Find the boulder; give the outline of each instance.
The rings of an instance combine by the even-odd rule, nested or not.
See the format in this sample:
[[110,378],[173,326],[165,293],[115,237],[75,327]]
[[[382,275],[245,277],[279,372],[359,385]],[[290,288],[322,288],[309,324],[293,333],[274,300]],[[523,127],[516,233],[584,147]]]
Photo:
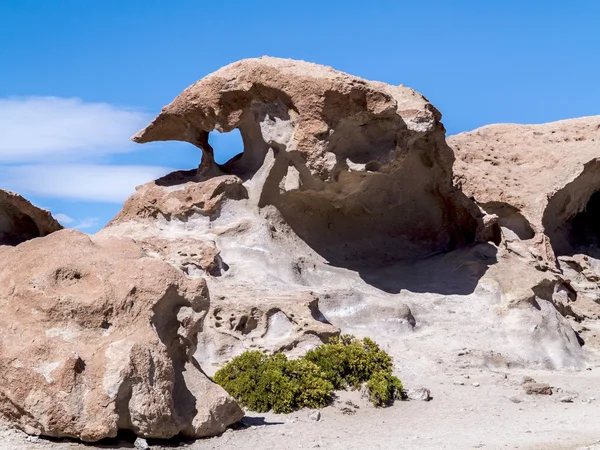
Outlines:
[[567,254],[582,245],[598,244],[598,237],[594,231],[594,221],[600,210],[600,174],[600,115],[536,125],[497,124],[449,137],[447,142],[454,150],[457,159],[454,168],[455,182],[488,213],[498,215],[500,225],[509,230],[519,239],[530,241],[535,253],[553,264],[555,255]]
[[243,412],[234,400],[204,375],[193,355],[196,349],[197,338],[210,304],[205,280],[186,277],[181,271],[146,253],[142,247],[130,239],[91,237],[74,230],[62,230],[41,239],[26,242],[4,253],[0,265],[0,303],[3,313],[0,319],[0,417],[30,434],[71,438],[93,441],[116,436],[118,430],[130,430],[142,438],[169,438],[178,434],[193,438],[208,436],[223,432],[227,426],[241,419]]
[[45,236],[51,233],[63,228],[52,216],[49,212],[35,206],[18,194],[8,191],[0,189],[0,246],[5,245],[13,246],[34,238]]
[[497,124],[449,137],[448,142],[456,153],[455,181],[487,214],[496,214],[503,231],[503,248],[514,257],[524,260],[538,269],[556,274],[562,281],[555,285],[558,291],[544,298],[552,297],[554,305],[561,314],[579,319],[600,317],[600,199],[600,115],[535,125]]
[[552,395],[552,390],[551,386],[545,383],[539,383],[532,382],[528,383],[524,383],[523,387],[527,395]]

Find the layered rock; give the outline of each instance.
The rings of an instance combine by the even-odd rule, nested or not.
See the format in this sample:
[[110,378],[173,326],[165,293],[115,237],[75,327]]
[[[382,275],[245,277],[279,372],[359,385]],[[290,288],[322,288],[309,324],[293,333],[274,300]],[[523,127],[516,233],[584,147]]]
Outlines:
[[63,228],[52,216],[49,212],[35,206],[18,194],[0,189],[0,246],[5,245],[16,245],[27,240],[48,235],[48,234],[59,230]]
[[223,390],[206,377],[192,356],[196,349],[197,336],[210,305],[205,280],[186,278],[184,274],[158,259],[146,255],[142,247],[129,239],[111,239],[93,238],[73,230],[64,230],[41,239],[26,242],[3,254],[0,264],[0,303],[3,312],[0,322],[0,416],[30,434],[75,438],[92,441],[115,436],[120,429],[131,430],[142,437],[169,438],[178,434],[193,438],[217,434],[244,415],[241,409]]

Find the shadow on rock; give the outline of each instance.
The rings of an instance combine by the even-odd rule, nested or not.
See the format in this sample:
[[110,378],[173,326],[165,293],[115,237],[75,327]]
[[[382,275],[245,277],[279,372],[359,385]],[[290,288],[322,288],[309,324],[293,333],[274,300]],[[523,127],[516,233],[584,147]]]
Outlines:
[[396,294],[402,290],[406,290],[417,293],[434,293],[446,295],[468,295],[474,291],[480,279],[486,272],[489,267],[497,262],[497,246],[487,243],[475,245],[443,254],[436,255],[419,261],[401,261],[385,267],[371,267],[367,268],[347,267],[352,270],[356,270],[365,282],[385,292]]

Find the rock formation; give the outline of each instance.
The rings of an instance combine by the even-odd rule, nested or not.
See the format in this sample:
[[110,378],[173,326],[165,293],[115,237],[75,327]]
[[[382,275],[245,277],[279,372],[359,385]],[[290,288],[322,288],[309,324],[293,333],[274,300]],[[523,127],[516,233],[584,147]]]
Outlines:
[[455,179],[465,193],[475,199],[482,209],[499,217],[499,223],[504,230],[504,246],[516,255],[529,259],[542,269],[561,273],[579,294],[579,300],[570,314],[580,317],[596,317],[599,311],[589,300],[600,301],[599,266],[597,259],[600,253],[600,115],[537,125],[523,125],[505,124],[487,126],[471,132],[451,136],[448,141],[456,153]]
[[[422,96],[410,88],[363,80],[322,66],[290,60],[260,58],[233,63],[190,86],[132,139],[140,143],[161,140],[182,140],[201,148],[203,158],[198,170],[179,171],[140,187],[110,224],[93,237],[69,230],[3,249],[0,267],[0,380],[0,416],[29,433],[97,440],[127,428],[142,437],[205,436],[220,433],[244,414],[234,401],[207,378],[225,361],[249,349],[298,355],[341,332],[374,338],[393,355],[404,381],[417,380],[425,373],[467,368],[585,368],[588,356],[572,323],[594,317],[599,305],[581,290],[594,291],[600,272],[586,255],[565,255],[574,230],[594,224],[589,215],[575,223],[586,202],[593,213],[595,160],[594,118],[517,130],[497,126],[450,139],[459,157],[453,182],[453,151],[446,143],[440,113]],[[215,163],[209,132],[227,132],[240,129],[245,151],[221,166]],[[565,150],[552,147],[546,156],[516,148],[516,143],[549,142],[557,136],[574,147],[563,169],[554,166]],[[554,264],[551,248],[564,259]]]
[[52,216],[48,211],[38,208],[19,195],[11,192],[0,189],[0,245],[15,245],[33,238],[42,237],[63,228]]
[[93,238],[74,230],[64,230],[38,240],[26,242],[3,254],[0,264],[0,303],[3,312],[0,321],[0,415],[29,434],[76,438],[89,441],[116,436],[118,429],[131,430],[142,437],[169,438],[178,434],[194,438],[220,433],[231,423],[241,419],[243,412],[225,392],[206,377],[192,356],[210,302],[204,280],[186,278],[183,273],[156,258],[145,255],[144,250],[130,239],[109,239]]
[[[581,367],[585,359],[576,335],[565,316],[573,299],[570,283],[558,273],[536,270],[537,261],[514,257],[501,243],[496,211],[483,211],[452,184],[453,153],[445,142],[441,115],[424,97],[409,88],[368,81],[313,64],[264,57],[232,64],[195,83],[168,105],[150,125],[133,137],[134,141],[182,140],[200,147],[204,156],[198,171],[178,172],[139,188],[100,236],[123,236],[158,245],[168,261],[192,277],[206,278],[212,301],[196,355],[206,371],[246,349],[300,353],[339,330],[370,336],[397,348],[396,359],[412,367],[416,358],[422,371],[433,363],[425,354],[448,359],[460,341],[472,340],[474,365],[538,365],[544,367]],[[239,128],[244,144],[243,153],[220,166],[215,163],[207,135],[211,131],[227,132]],[[448,337],[441,348],[438,340],[422,338],[427,331]]]
[[543,245],[539,247],[546,259],[553,260],[555,254],[567,254],[579,246],[597,242],[597,232],[592,231],[594,220],[600,220],[600,216],[595,209],[600,207],[599,197],[593,195],[600,190],[600,116],[596,116],[537,125],[521,125],[507,124],[491,125],[469,132],[452,136],[447,140],[456,153],[455,179],[466,194],[474,198],[486,212],[499,215],[501,226],[512,231],[521,240],[534,239]]
[[[267,57],[241,61],[223,68],[189,87],[161,112],[153,122],[133,137],[136,142],[175,140],[191,142],[204,152],[199,174],[205,177],[220,173],[235,174],[245,181],[263,167],[268,154],[272,152],[272,162],[256,200],[259,206],[273,205],[299,236],[333,264],[360,264],[364,262],[413,258],[449,250],[473,241],[477,225],[462,194],[453,188],[451,174],[453,156],[444,139],[445,130],[440,122],[441,114],[421,95],[410,88],[363,80],[316,64]],[[209,131],[228,132],[239,128],[244,144],[244,151],[219,168],[214,161],[208,138]]]

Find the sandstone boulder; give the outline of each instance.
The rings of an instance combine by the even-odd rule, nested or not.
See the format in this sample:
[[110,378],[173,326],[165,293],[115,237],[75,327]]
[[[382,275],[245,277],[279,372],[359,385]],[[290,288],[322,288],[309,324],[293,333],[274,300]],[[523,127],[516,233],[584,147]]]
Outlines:
[[600,208],[600,184],[600,115],[537,125],[500,124],[486,126],[476,130],[449,137],[448,142],[455,152],[457,158],[454,169],[456,181],[468,196],[472,196],[486,212],[499,215],[499,224],[509,230],[521,240],[533,240],[532,244],[543,258],[554,262],[554,255],[568,254],[578,247],[592,244],[597,246],[599,242],[594,220],[598,220]]
[[210,305],[206,284],[203,279],[190,279],[177,269],[150,255],[131,239],[93,238],[73,230],[64,230],[41,239],[26,242],[4,253],[0,265],[0,380],[0,416],[29,434],[76,438],[89,441],[115,436],[120,429],[131,430],[139,436],[151,438],[168,438],[180,434],[194,439],[223,432],[228,425],[241,419],[243,411],[225,392],[206,377],[192,355],[196,351],[197,336]]
[[59,230],[63,228],[52,216],[49,212],[35,206],[18,194],[0,189],[0,246],[5,245],[16,245],[27,240],[48,235],[48,234]]
[[587,318],[597,318],[600,313],[600,170],[600,115],[536,125],[498,124],[450,137],[448,141],[456,153],[455,182],[488,213],[496,214],[504,235],[503,246],[514,257],[525,260],[540,270],[554,272],[564,279],[561,290],[554,295],[554,304],[561,314],[581,320]]

